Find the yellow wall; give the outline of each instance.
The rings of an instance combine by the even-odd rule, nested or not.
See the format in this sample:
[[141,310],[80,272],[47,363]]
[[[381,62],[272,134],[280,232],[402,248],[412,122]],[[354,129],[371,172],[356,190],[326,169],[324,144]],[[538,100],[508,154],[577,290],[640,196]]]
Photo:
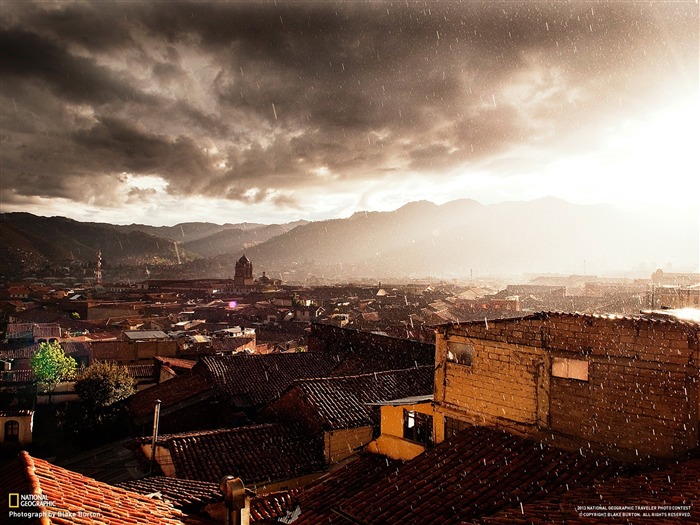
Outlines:
[[425,447],[417,443],[403,439],[404,417],[404,410],[410,410],[434,416],[433,406],[431,402],[419,403],[421,404],[393,406],[381,406],[381,434],[379,438],[368,445],[367,451],[387,456],[393,459],[410,460],[425,451]]
[[324,433],[325,451],[325,455],[327,464],[333,464],[346,458],[355,453],[356,450],[369,443],[372,439],[372,426],[338,430]]
[[5,438],[4,431],[5,433],[5,423],[11,421],[16,421],[19,425],[19,429],[18,442],[23,445],[30,444],[32,441],[33,411],[31,415],[24,415],[0,417],[0,445],[4,442]]
[[[436,444],[444,440],[444,415],[481,425],[511,427],[522,431],[535,426],[537,422],[547,422],[549,406],[548,391],[548,357],[542,349],[498,341],[470,338],[450,332],[448,341],[443,333],[437,332],[436,337],[436,360],[435,393],[436,415],[434,419],[434,435]],[[462,365],[447,361],[448,345],[453,343],[473,345],[472,365]]]

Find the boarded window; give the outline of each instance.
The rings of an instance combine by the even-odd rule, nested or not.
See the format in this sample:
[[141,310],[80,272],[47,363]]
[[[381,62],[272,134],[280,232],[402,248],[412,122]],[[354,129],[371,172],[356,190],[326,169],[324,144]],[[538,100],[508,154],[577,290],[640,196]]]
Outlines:
[[552,364],[552,376],[555,377],[574,379],[585,381],[588,381],[588,362],[589,361],[554,357]]
[[474,348],[471,344],[448,342],[447,349],[447,360],[458,364],[470,366],[472,363],[474,352]]
[[404,409],[404,427],[403,438],[415,442],[428,446],[432,443],[432,416],[418,412]]

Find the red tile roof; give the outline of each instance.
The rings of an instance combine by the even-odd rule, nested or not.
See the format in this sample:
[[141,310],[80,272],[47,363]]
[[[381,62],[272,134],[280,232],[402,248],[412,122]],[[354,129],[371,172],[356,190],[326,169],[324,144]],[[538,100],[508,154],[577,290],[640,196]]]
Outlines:
[[224,476],[231,475],[241,478],[246,486],[256,485],[261,486],[267,483],[291,479],[324,470],[323,444],[313,442],[293,427],[276,424],[260,424],[236,428],[165,435],[158,440],[158,444],[165,447],[169,450],[178,478],[207,481],[218,483]]
[[279,397],[295,380],[300,379],[328,376],[337,364],[330,356],[318,353],[303,352],[293,353],[253,355],[209,356],[203,357],[197,365],[202,367],[202,373],[211,379],[216,386],[222,390],[239,406],[259,406]]
[[423,366],[412,369],[381,372],[352,376],[297,380],[287,392],[293,395],[297,393],[307,402],[318,416],[326,429],[334,430],[379,424],[379,410],[367,404],[412,396],[433,394],[433,366]]
[[[616,321],[614,320],[621,320],[648,323],[648,324],[672,326],[680,329],[684,328],[693,331],[700,329],[700,323],[692,320],[684,320],[674,317],[666,317],[654,316],[650,314],[631,315],[587,313],[573,312],[545,311],[529,314],[524,314],[514,317],[506,319],[494,319],[488,323],[505,323],[520,320],[544,320],[550,318],[567,318],[596,319]],[[445,323],[446,325],[461,324],[482,324],[483,320],[477,321],[470,321],[459,323]]]
[[250,515],[252,523],[269,520],[275,520],[288,514],[294,511],[298,504],[295,497],[299,494],[299,489],[294,489],[290,491],[281,491],[273,492],[251,498],[250,505]]
[[129,402],[129,408],[133,416],[137,419],[152,417],[156,400],[161,399],[161,415],[165,415],[171,409],[213,395],[213,388],[205,378],[195,373],[189,372],[160,383],[135,394]]
[[67,525],[90,525],[96,523],[102,523],[106,525],[180,525],[188,523],[188,517],[180,511],[165,503],[153,500],[139,494],[105,484],[90,478],[53,465],[47,461],[32,457],[23,450],[17,459],[13,460],[0,469],[0,476],[3,486],[3,496],[0,500],[0,516],[9,517],[7,493],[11,493],[44,495],[47,501],[54,504],[41,507],[21,507],[14,512],[43,513],[43,517],[15,518],[10,517],[11,523],[33,523]]
[[29,416],[33,415],[34,411],[26,409],[22,409],[18,410],[0,410],[0,417],[18,417]]
[[600,477],[609,477],[620,472],[622,467],[603,458],[560,450],[498,430],[484,427],[471,427],[412,460],[384,479],[367,487],[352,498],[340,505],[339,510],[362,522],[391,524],[428,523],[452,524],[497,512],[505,508],[519,507],[520,502],[526,503],[553,493],[562,492],[575,484],[587,484]]
[[154,359],[162,365],[168,366],[175,369],[181,368],[182,369],[192,369],[197,361],[195,360],[183,359],[159,356],[155,356]]
[[211,339],[211,348],[213,352],[221,352],[228,353],[233,352],[242,348],[247,347],[254,351],[255,345],[255,337],[228,337],[220,338],[216,337]]
[[402,463],[379,455],[369,454],[363,454],[358,459],[337,468],[306,486],[298,496],[298,500],[301,507],[301,515],[295,525],[320,525],[347,524],[348,522],[334,511],[343,503],[350,499],[365,488],[385,478],[397,470]]
[[30,369],[16,369],[18,370],[4,371],[0,371],[0,383],[26,383],[34,381],[34,372]]
[[146,495],[156,493],[160,493],[163,499],[171,503],[177,508],[187,511],[199,510],[208,504],[223,501],[224,497],[218,483],[159,476],[153,476],[119,483],[117,486],[124,489]]
[[151,364],[132,364],[130,365],[126,365],[128,374],[132,378],[137,379],[154,378],[155,370],[155,365]]
[[[214,503],[223,502],[223,495],[218,483],[190,480],[159,476],[119,483],[120,488],[146,495],[159,493],[163,499],[169,502],[177,508],[187,512],[201,511],[205,506]],[[250,515],[252,523],[268,520],[272,520],[291,512],[297,505],[296,497],[301,489],[294,489],[290,491],[278,491],[251,497],[250,504]]]
[[[620,522],[629,525],[665,525],[684,523],[700,523],[700,508],[697,503],[700,499],[700,457],[681,461],[670,466],[635,476],[623,476],[600,482],[559,495],[499,512],[495,515],[471,522],[483,525],[547,525],[553,523],[565,523],[569,525],[591,525],[601,523]],[[612,519],[605,514],[611,513],[627,513],[624,518]],[[645,517],[638,515],[644,512],[657,514]],[[684,515],[672,517],[671,513],[679,513]],[[624,510],[613,508],[624,506]],[[643,509],[634,507],[648,507]]]

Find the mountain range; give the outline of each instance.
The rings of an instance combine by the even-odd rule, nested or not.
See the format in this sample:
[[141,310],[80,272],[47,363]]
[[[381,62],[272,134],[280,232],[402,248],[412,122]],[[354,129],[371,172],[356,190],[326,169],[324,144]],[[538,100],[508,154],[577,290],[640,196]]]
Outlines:
[[642,265],[698,268],[700,224],[692,218],[672,218],[628,212],[604,205],[579,205],[552,198],[535,200],[484,205],[472,200],[460,200],[438,205],[425,201],[410,203],[392,212],[360,212],[344,219],[269,225],[249,223],[226,224],[184,223],[173,226],[119,225],[80,222],[61,217],[41,217],[25,213],[0,214],[0,273],[11,276],[25,274],[50,265],[75,264],[93,265],[100,249],[106,266],[164,268],[203,278],[215,268],[219,276],[232,275],[234,262],[243,252],[253,261],[257,273],[312,272],[332,276],[461,277],[535,272],[600,273],[638,269]]

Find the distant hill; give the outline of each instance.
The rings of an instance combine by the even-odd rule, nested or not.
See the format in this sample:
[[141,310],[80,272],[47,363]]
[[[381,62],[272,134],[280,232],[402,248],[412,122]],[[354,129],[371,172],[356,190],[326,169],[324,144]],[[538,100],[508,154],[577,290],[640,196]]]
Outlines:
[[[0,273],[11,274],[32,271],[48,265],[58,265],[76,263],[94,263],[97,258],[97,251],[101,249],[104,265],[145,265],[174,264],[178,262],[178,255],[173,241],[138,231],[123,231],[114,225],[80,222],[62,217],[41,217],[26,213],[9,213],[0,215]],[[181,249],[179,253],[181,261],[191,260],[194,256]]]
[[298,221],[283,225],[268,225],[252,223],[228,224],[221,225],[203,222],[193,222],[161,227],[135,224],[121,225],[81,222],[61,217],[43,217],[25,213],[0,214],[0,273],[12,275],[36,271],[47,266],[65,265],[78,262],[95,265],[97,250],[101,250],[105,265],[147,266],[154,267],[187,262],[197,258],[237,253],[308,222]]
[[[26,213],[0,214],[0,273],[9,274],[31,271],[49,264],[76,261],[93,264],[99,247],[107,264],[139,266],[139,278],[145,265],[157,275],[197,277],[231,276],[235,260],[245,251],[258,272],[294,272],[297,277],[307,272],[331,278],[390,276],[397,277],[459,277],[549,272],[602,274],[643,268],[698,267],[700,224],[691,218],[635,214],[604,205],[586,206],[551,198],[537,200],[484,205],[472,200],[460,200],[438,205],[425,201],[410,203],[392,212],[359,212],[348,218],[308,223],[304,221],[282,225],[186,223],[169,227],[125,226],[79,222],[60,217],[39,217]],[[175,239],[182,265],[174,266],[178,261]]]
[[522,202],[511,202],[486,206],[472,200],[458,200],[440,206],[425,201],[411,203],[393,212],[356,213],[351,218],[310,223],[247,250],[246,255],[260,268],[279,269],[312,265],[331,269],[352,266],[358,275],[435,276],[451,277],[475,275],[545,272],[581,273],[585,268],[589,273],[615,271],[638,267],[642,260],[663,266],[668,262],[687,265],[698,264],[698,224],[684,223],[672,229],[657,217],[623,212],[609,206],[592,206],[578,205],[552,198]]
[[209,257],[220,255],[233,254],[246,250],[256,245],[264,242],[274,237],[288,232],[291,228],[286,225],[271,225],[269,226],[261,226],[245,230],[237,228],[228,228],[199,239],[184,243],[183,246],[188,251]]
[[185,243],[208,237],[221,231],[233,229],[247,231],[266,227],[264,224],[249,223],[231,224],[227,223],[222,225],[205,222],[187,222],[169,226],[155,226],[136,224],[116,226],[120,230],[128,232],[135,231],[140,231],[155,236],[173,240],[181,243]]

